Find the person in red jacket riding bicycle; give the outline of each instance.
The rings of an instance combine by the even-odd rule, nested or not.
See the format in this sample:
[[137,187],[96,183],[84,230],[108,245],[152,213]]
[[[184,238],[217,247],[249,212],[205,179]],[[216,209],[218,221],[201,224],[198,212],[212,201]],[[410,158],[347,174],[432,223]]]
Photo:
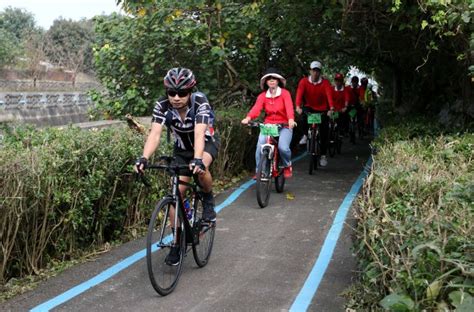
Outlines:
[[[303,114],[303,103],[304,105],[305,113],[321,113],[322,118],[320,128],[321,132],[321,149],[320,166],[323,167],[327,165],[327,159],[326,155],[328,143],[328,132],[329,122],[328,113],[334,109],[332,94],[332,87],[329,81],[321,76],[322,64],[318,61],[313,61],[310,65],[310,75],[301,79],[298,85],[296,95],[296,110],[298,114]],[[308,129],[307,118],[303,117],[303,133],[307,133]],[[306,136],[303,137],[299,144],[306,144]]]
[[[284,168],[283,173],[285,178],[290,178],[292,175],[291,154],[290,145],[292,139],[293,129],[296,125],[294,118],[294,107],[290,92],[284,88],[286,84],[286,79],[274,68],[269,68],[262,77],[260,81],[260,87],[264,90],[257,98],[256,102],[247,115],[241,122],[243,124],[248,124],[250,120],[257,118],[263,109],[265,113],[264,123],[273,124],[277,124],[284,123],[289,126],[279,129],[278,148]],[[260,134],[257,142],[256,153],[256,163],[258,166],[261,156],[261,146],[266,143],[266,136]]]
[[333,99],[334,109],[335,111],[340,113],[340,114],[346,110],[346,104],[348,103],[349,99],[349,89],[344,84],[344,75],[340,73],[336,73],[334,77],[335,87],[332,89],[333,93]]

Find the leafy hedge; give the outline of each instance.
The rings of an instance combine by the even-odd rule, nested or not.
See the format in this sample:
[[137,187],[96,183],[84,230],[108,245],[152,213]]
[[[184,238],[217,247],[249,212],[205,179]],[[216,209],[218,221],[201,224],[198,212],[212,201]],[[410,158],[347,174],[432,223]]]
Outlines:
[[455,308],[459,311],[474,311],[474,246],[473,242],[474,198],[474,133],[442,134],[440,128],[428,123],[406,123],[384,129],[376,142],[377,150],[371,172],[365,183],[359,202],[357,236],[357,248],[361,269],[361,282],[351,290],[350,308],[369,310],[378,310],[382,308],[393,311],[432,310],[447,311]]
[[[145,138],[126,128],[112,128],[101,130],[82,130],[75,128],[59,129],[55,128],[41,129],[17,127],[4,129],[4,139],[0,148],[0,289],[11,277],[21,277],[27,274],[37,274],[52,261],[72,259],[83,251],[143,230],[154,204],[168,188],[168,178],[162,173],[153,176],[154,187],[150,190],[135,182],[132,165],[134,159],[141,153]],[[223,179],[233,177],[250,165],[245,159],[253,159],[255,137],[249,136],[239,122],[241,116],[237,112],[235,116],[223,114],[219,122],[222,144],[219,157],[213,168],[215,177]],[[154,154],[170,153],[169,146]]]

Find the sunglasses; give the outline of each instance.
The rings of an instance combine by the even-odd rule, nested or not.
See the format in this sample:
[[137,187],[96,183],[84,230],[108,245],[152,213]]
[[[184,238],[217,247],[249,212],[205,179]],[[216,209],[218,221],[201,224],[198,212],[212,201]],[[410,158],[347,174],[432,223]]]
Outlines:
[[190,91],[188,90],[182,90],[178,91],[174,90],[167,90],[167,95],[171,97],[175,97],[177,94],[179,98],[185,97],[190,94]]

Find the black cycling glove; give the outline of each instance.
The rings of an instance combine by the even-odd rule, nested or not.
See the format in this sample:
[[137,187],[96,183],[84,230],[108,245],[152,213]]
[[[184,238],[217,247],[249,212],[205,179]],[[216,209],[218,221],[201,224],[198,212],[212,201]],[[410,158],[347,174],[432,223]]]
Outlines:
[[140,168],[141,165],[143,165],[143,168],[146,168],[148,164],[148,159],[146,157],[142,156],[143,157],[138,158],[135,163],[135,165],[139,171],[141,171]]
[[202,160],[203,159],[197,158],[193,158],[195,159],[191,160],[190,164],[193,168],[197,166],[198,167],[205,172],[206,168]]

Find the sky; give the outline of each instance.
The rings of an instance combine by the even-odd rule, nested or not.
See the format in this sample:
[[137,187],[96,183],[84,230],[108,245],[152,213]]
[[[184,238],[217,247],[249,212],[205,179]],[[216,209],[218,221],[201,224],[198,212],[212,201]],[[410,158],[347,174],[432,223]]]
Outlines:
[[109,14],[113,12],[119,12],[119,8],[116,4],[116,0],[0,0],[0,11],[3,11],[6,7],[21,8],[26,10],[34,15],[37,25],[47,30],[52,25],[53,21],[61,16],[67,19],[79,20],[82,18],[90,18],[96,15],[105,14]]

